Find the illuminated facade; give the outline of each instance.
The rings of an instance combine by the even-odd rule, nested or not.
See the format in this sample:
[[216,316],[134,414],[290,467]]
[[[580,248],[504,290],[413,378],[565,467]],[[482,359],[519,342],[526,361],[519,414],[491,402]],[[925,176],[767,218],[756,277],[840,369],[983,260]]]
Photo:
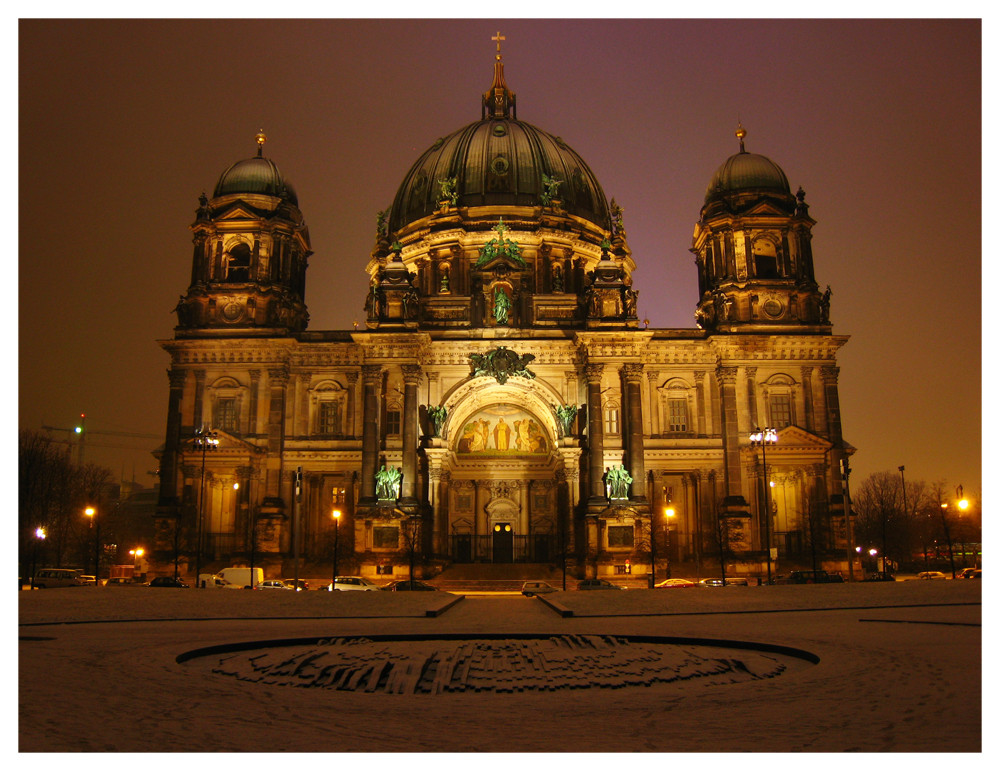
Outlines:
[[[375,246],[365,266],[370,278],[365,331],[309,331],[304,289],[312,246],[295,192],[263,151],[228,168],[197,210],[191,284],[178,303],[175,336],[160,343],[170,356],[168,420],[161,464],[157,559],[164,571],[176,558],[192,565],[200,518],[203,564],[257,563],[285,576],[296,554],[304,565],[331,565],[336,542],[340,566],[363,575],[406,574],[414,557],[429,571],[466,562],[567,563],[578,577],[648,571],[652,520],[657,564],[712,569],[722,552],[737,573],[762,574],[769,546],[780,564],[820,562],[826,567],[841,568],[848,549],[839,460],[852,450],[841,438],[836,355],[848,338],[831,334],[829,299],[814,279],[809,209],[775,163],[745,150],[745,131],[738,129],[740,150],[721,165],[709,184],[693,239],[701,296],[692,299],[697,327],[652,330],[641,325],[631,276],[635,266],[619,205],[609,201],[588,165],[561,139],[519,119],[498,52],[492,85],[482,98],[480,119],[436,141],[407,172],[390,209],[377,215]],[[760,449],[749,441],[754,427],[776,427],[777,442]],[[194,438],[200,428],[215,431],[220,443],[209,451]],[[764,520],[766,477],[771,517]],[[332,511],[342,513],[336,533]]]

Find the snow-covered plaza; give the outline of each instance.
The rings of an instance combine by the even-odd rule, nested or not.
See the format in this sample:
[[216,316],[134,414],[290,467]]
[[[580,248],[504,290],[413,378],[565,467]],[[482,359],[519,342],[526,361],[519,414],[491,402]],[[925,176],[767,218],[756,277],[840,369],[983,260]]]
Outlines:
[[[136,586],[20,592],[19,599],[19,748],[21,752],[701,752],[980,752],[982,748],[982,582],[948,581],[553,593],[544,599],[510,595],[459,595],[442,592],[403,593],[162,590]],[[376,674],[350,677],[337,655],[338,650]],[[415,687],[422,675],[412,662],[436,662],[430,687]]]

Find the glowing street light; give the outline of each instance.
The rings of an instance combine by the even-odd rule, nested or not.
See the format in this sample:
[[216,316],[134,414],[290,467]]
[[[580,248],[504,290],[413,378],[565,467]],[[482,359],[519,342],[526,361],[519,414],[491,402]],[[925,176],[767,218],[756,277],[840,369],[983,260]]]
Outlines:
[[96,507],[89,506],[84,509],[84,515],[90,518],[90,526],[95,527],[94,567],[95,586],[100,587],[99,563],[100,549],[100,519]]
[[38,544],[46,538],[46,533],[43,527],[38,527],[34,533],[34,537],[32,553],[32,561],[30,581],[29,584],[31,589],[34,589],[34,582],[36,570],[36,561]]
[[331,591],[337,590],[335,583],[338,571],[339,535],[339,520],[341,516],[341,512],[338,510],[333,510],[332,515],[335,527],[335,536],[333,560],[333,572],[331,586]]

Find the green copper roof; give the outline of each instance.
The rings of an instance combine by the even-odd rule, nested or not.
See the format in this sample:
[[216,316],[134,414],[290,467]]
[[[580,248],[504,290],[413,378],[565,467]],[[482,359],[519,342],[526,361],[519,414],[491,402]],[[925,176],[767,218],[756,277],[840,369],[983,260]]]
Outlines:
[[775,163],[765,156],[742,151],[728,158],[714,174],[706,192],[706,202],[716,196],[746,191],[769,191],[790,195],[789,183],[783,170]]
[[213,197],[235,194],[261,194],[285,199],[297,206],[297,196],[291,185],[284,179],[276,165],[270,159],[258,156],[236,162],[224,171],[217,182]]

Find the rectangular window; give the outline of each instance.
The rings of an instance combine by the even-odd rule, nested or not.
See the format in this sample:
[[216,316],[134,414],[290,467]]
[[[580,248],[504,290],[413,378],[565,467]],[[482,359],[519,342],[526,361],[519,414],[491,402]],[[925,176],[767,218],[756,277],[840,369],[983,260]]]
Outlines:
[[771,424],[774,428],[779,429],[789,426],[792,422],[792,411],[791,396],[788,394],[773,394],[770,398],[770,418]]
[[392,527],[373,527],[373,548],[380,549],[395,549],[399,548],[399,529]]
[[686,398],[670,398],[668,401],[668,432],[675,433],[688,431],[688,404]]
[[325,435],[335,435],[340,433],[340,404],[336,401],[323,401],[319,403],[319,410],[317,424],[317,433]]
[[609,435],[615,435],[619,434],[619,410],[617,406],[607,407],[606,414],[606,420],[605,433]]
[[238,418],[235,398],[221,398],[216,401],[216,406],[214,420],[214,427],[232,433],[236,431],[238,426]]
[[401,432],[401,413],[397,410],[388,410],[386,418],[386,435],[391,436],[398,436]]
[[607,531],[609,548],[632,548],[634,545],[634,527],[630,526],[608,526]]

